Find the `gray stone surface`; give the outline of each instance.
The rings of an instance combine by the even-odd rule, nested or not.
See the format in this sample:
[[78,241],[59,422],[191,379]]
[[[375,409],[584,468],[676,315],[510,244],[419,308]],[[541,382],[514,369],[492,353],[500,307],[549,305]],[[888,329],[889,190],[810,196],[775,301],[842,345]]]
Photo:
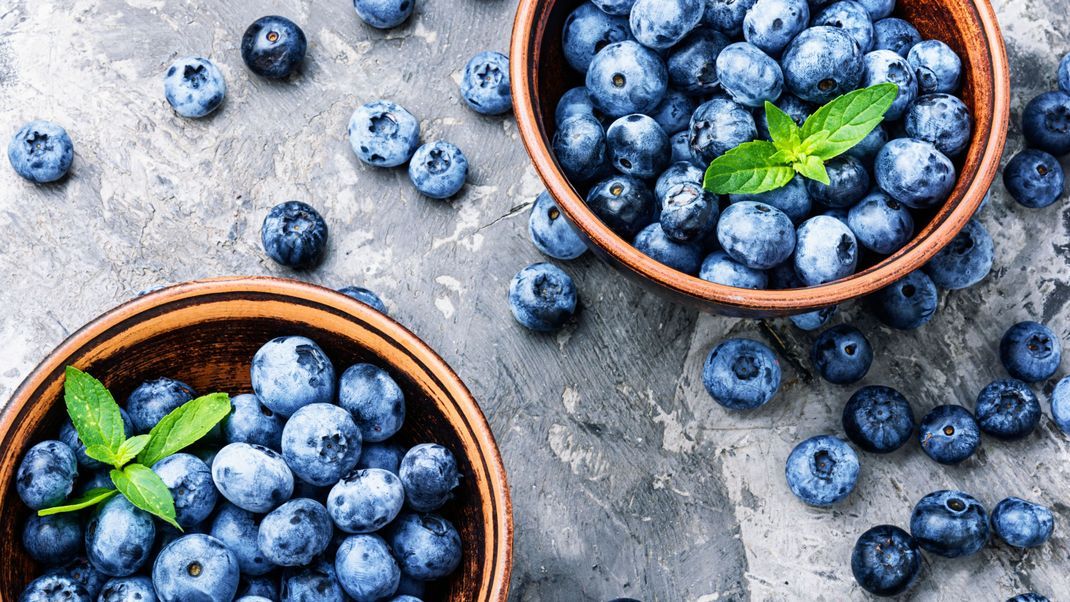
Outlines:
[[[504,454],[515,498],[516,538],[513,598],[524,602],[598,600],[626,594],[649,601],[842,600],[865,598],[851,578],[847,560],[856,535],[878,522],[906,525],[913,502],[931,490],[953,487],[976,493],[989,507],[1011,494],[1053,505],[1057,518],[1056,536],[1048,546],[1025,553],[994,544],[973,558],[957,561],[930,558],[913,600],[1000,600],[1032,588],[1059,600],[1070,592],[1069,440],[1046,417],[1037,433],[1016,445],[987,441],[981,454],[956,469],[935,465],[914,446],[888,457],[865,455],[858,491],[831,511],[797,504],[783,481],[783,461],[794,444],[810,435],[839,431],[840,409],[853,388],[826,386],[786,361],[785,384],[775,402],[752,414],[730,415],[712,402],[701,387],[701,363],[709,349],[725,336],[781,337],[790,357],[804,357],[811,337],[782,320],[758,323],[695,314],[641,290],[589,256],[566,267],[578,280],[584,309],[579,324],[556,336],[533,336],[514,325],[505,302],[507,282],[518,269],[541,258],[527,240],[526,209],[541,188],[510,119],[478,117],[458,102],[456,77],[470,55],[484,49],[506,50],[515,0],[420,1],[412,22],[386,34],[360,25],[347,1],[73,0],[64,2],[9,0],[0,9],[0,129],[5,137],[33,117],[55,120],[68,128],[78,150],[71,178],[57,185],[34,187],[0,165],[0,399],[4,399],[43,356],[78,326],[142,289],[163,283],[231,274],[294,275],[273,265],[260,251],[259,224],[270,205],[297,198],[321,208],[331,226],[330,256],[322,268],[299,277],[333,287],[360,283],[381,293],[392,313],[442,353],[482,401]],[[942,402],[970,406],[983,384],[1003,375],[996,354],[997,340],[1009,324],[1027,318],[1043,320],[1064,338],[1070,328],[1064,309],[1070,297],[1070,212],[1063,203],[1037,212],[1015,207],[998,183],[991,205],[981,217],[997,239],[997,270],[981,287],[942,296],[939,315],[921,331],[896,334],[849,307],[836,321],[855,320],[875,343],[877,360],[865,383],[894,385],[908,395],[919,414]],[[467,191],[449,204],[418,197],[402,170],[376,171],[357,163],[344,136],[348,116],[358,104],[381,97],[399,101],[421,118],[426,140],[446,138],[462,146],[474,168]],[[1053,87],[1058,54],[1070,48],[1065,2],[998,0],[1014,72],[1014,118],[1034,93]],[[305,27],[311,47],[305,75],[291,82],[273,83],[250,76],[241,63],[237,44],[247,23],[269,12],[287,15]],[[201,122],[179,119],[162,99],[161,74],[175,56],[198,53],[214,59],[227,77],[229,97],[220,113]],[[1022,144],[1015,124],[1007,156]]]

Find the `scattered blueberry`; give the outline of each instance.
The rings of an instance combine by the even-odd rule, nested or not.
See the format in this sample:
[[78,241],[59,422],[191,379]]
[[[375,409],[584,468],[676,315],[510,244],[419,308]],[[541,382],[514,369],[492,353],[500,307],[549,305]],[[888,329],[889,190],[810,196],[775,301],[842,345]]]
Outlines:
[[710,396],[719,404],[731,410],[747,410],[757,408],[765,404],[776,394],[781,382],[781,369],[776,356],[768,346],[754,340],[738,338],[724,341],[715,347],[707,357],[703,370],[703,383]]
[[1061,358],[1061,340],[1046,326],[1030,320],[1014,324],[1004,335],[1000,344],[1000,358],[1005,368],[1014,378],[1027,382],[1040,382],[1053,376],[1060,366]]
[[262,244],[269,257],[281,265],[298,270],[303,270],[315,267],[321,263],[326,252],[328,228],[321,215],[311,206],[299,201],[289,201],[274,206],[265,218],[261,231]]
[[454,526],[448,521],[436,515],[407,513],[401,516],[391,528],[389,543],[397,558],[402,572],[412,578],[423,580],[433,580],[442,578],[454,572],[460,564],[462,555],[460,538]]
[[83,542],[83,530],[77,515],[68,513],[45,516],[31,515],[24,526],[21,540],[24,548],[35,561],[45,565],[58,565],[72,561],[81,553]]
[[1009,497],[999,502],[994,508],[991,514],[991,528],[998,537],[1013,547],[1024,548],[1037,547],[1047,542],[1052,535],[1054,524],[1052,512],[1046,507],[1015,497]]
[[950,558],[955,558],[974,554],[981,550],[989,537],[988,515],[982,504],[971,496],[959,491],[942,490],[925,495],[915,506],[911,516],[910,527],[911,533],[918,545],[927,552]]
[[399,26],[409,19],[412,14],[415,4],[414,0],[353,0],[354,8],[359,18],[367,24],[378,29],[391,29]]
[[322,504],[314,500],[305,498],[297,498],[283,504],[262,518],[258,535],[258,544],[261,553],[268,562],[278,566],[305,566],[326,549],[332,537],[333,525],[330,516]]
[[984,279],[992,269],[994,249],[992,238],[982,224],[975,218],[970,220],[948,245],[934,256],[925,267],[926,272],[938,287],[949,290],[956,290],[970,287]]
[[434,199],[447,199],[457,194],[463,187],[467,179],[468,171],[468,161],[461,150],[450,142],[438,141],[424,145],[417,149],[409,164],[408,171],[410,179],[415,187],[421,194]]
[[973,415],[960,405],[942,405],[934,408],[923,418],[919,426],[919,441],[924,452],[936,462],[949,465],[960,463],[971,456],[980,445],[980,433],[978,424]]
[[353,598],[355,602],[376,602],[392,595],[397,591],[400,579],[400,570],[386,543],[377,535],[364,534],[347,537],[341,544],[336,554],[335,567],[338,579],[346,593]]
[[289,498],[293,494],[294,481],[292,473],[279,453],[265,447],[243,443],[231,443],[221,449],[217,454],[212,465],[213,479],[220,494],[233,504],[247,511],[261,513],[270,511]]
[[854,488],[857,481],[859,470],[859,462],[856,454],[850,446],[840,438],[829,435],[811,437],[797,445],[788,457],[786,465],[786,479],[791,490],[801,501],[813,506],[826,506],[834,504],[846,498]]
[[693,159],[702,165],[707,165],[719,156],[743,143],[753,140],[757,135],[756,125],[752,114],[742,106],[727,98],[716,97],[697,108],[691,119],[689,139]]
[[348,125],[348,135],[352,150],[362,162],[375,167],[396,167],[404,164],[410,160],[419,146],[420,126],[418,120],[408,111],[394,102],[379,100],[361,106],[352,115]]
[[1041,409],[1038,399],[1026,383],[1015,379],[1000,379],[989,384],[979,394],[975,413],[977,423],[982,431],[997,438],[1005,440],[1017,440],[1026,437],[1036,428],[1041,416]]
[[740,201],[732,204],[726,208],[717,225],[717,237],[724,251],[735,260],[748,267],[755,269],[769,269],[787,260],[796,246],[796,235],[794,226],[790,218],[780,210],[765,204],[751,201]]
[[315,403],[303,407],[295,412],[285,424],[282,435],[281,448],[282,457],[294,475],[306,483],[321,487],[334,484],[354,468],[360,456],[362,439],[361,432],[348,410],[330,403]]
[[721,250],[706,256],[699,271],[699,277],[704,280],[727,286],[759,290],[767,287],[768,283],[767,275],[763,271],[750,268],[734,260]]
[[815,26],[803,31],[790,42],[780,60],[787,91],[808,102],[822,104],[857,88],[862,81],[865,70],[862,53],[857,43],[843,28],[826,26]]
[[736,42],[724,48],[718,56],[716,62],[717,72],[721,86],[735,102],[748,107],[763,107],[764,103],[776,101],[781,95],[784,83],[783,73],[777,62],[756,46],[747,42]]
[[959,156],[968,146],[973,124],[968,108],[961,100],[954,96],[942,93],[922,95],[911,104],[905,115],[904,128],[907,136],[932,143],[939,151],[949,157]]
[[703,257],[703,250],[699,242],[679,242],[670,237],[664,229],[661,223],[653,223],[642,230],[636,237],[633,244],[637,250],[659,262],[673,269],[687,274],[694,275],[698,273]]
[[74,451],[61,441],[51,440],[38,443],[29,449],[19,465],[15,479],[17,493],[23,502],[32,510],[39,510],[61,504],[73,490],[74,483],[78,476],[78,466]]
[[512,108],[509,68],[509,58],[500,52],[485,51],[477,54],[470,59],[462,73],[460,87],[462,96],[471,109],[483,115],[500,115],[510,112]]
[[1007,600],[1006,602],[1051,602],[1048,598],[1042,595],[1030,591],[1029,593],[1021,594],[1015,596]]
[[511,282],[508,296],[511,310],[516,320],[525,327],[540,332],[552,332],[561,328],[575,314],[577,303],[577,294],[575,285],[569,275],[552,264],[544,263],[535,263],[518,272]]
[[841,279],[854,273],[857,265],[858,257],[858,244],[854,234],[844,221],[825,215],[818,215],[807,220],[797,229],[794,260],[795,270],[803,283],[808,286],[814,286]]
[[297,336],[287,336],[273,339],[260,348],[253,357],[251,372],[252,388],[262,403],[277,414],[288,417],[302,407],[314,403],[331,403],[335,395],[335,370],[330,360],[319,346],[308,338]]
[[148,561],[157,532],[151,515],[133,505],[122,495],[117,495],[97,507],[85,527],[85,544],[87,556],[94,569],[105,575],[115,577],[125,577],[135,573]]
[[609,160],[616,169],[623,174],[645,179],[654,178],[666,168],[671,158],[671,149],[667,134],[654,119],[646,115],[632,114],[618,119],[606,130],[606,139]]
[[241,574],[251,576],[261,576],[269,573],[275,568],[259,550],[258,536],[260,524],[260,517],[229,503],[224,503],[212,520],[208,534],[220,541],[235,554]]
[[34,183],[47,183],[59,180],[67,173],[73,160],[73,144],[68,134],[64,128],[54,123],[42,120],[36,120],[28,123],[18,130],[9,143],[8,156],[11,165],[20,176]]
[[603,48],[611,44],[631,39],[630,25],[626,16],[615,16],[601,10],[594,4],[586,1],[573,11],[566,19],[562,35],[562,42],[565,59],[572,68],[581,73],[585,73],[594,57]]
[[670,48],[679,42],[699,24],[704,14],[704,3],[693,0],[635,0],[630,15],[630,23],[632,34],[640,43],[649,48],[662,50]]
[[361,302],[371,307],[382,314],[387,315],[388,313],[387,307],[378,295],[372,291],[366,288],[357,286],[346,286],[337,291],[351,298]]
[[305,35],[301,28],[288,19],[278,16],[265,16],[254,22],[244,33],[241,44],[241,56],[248,68],[256,74],[267,78],[280,79],[288,77],[299,68],[305,57],[307,42]]
[[911,240],[914,232],[914,221],[908,209],[887,195],[879,191],[873,191],[848,211],[848,225],[854,234],[859,244],[879,254],[888,255],[898,250]]
[[876,453],[890,453],[902,447],[914,434],[915,418],[909,402],[900,392],[890,387],[882,386],[866,386],[855,392],[844,407],[842,421],[846,433],[849,439],[865,451]]
[[573,260],[583,255],[587,250],[587,246],[576,230],[563,215],[553,198],[545,191],[537,197],[529,217],[528,227],[529,235],[533,243],[539,251],[550,257],[561,260]]
[[853,549],[851,561],[852,572],[858,584],[867,591],[878,596],[894,596],[909,590],[921,572],[922,555],[916,541],[905,531],[892,525],[881,525],[869,529],[859,537]]
[[1022,130],[1028,144],[1058,157],[1070,153],[1070,94],[1060,91],[1054,91],[1041,94],[1030,101],[1025,108],[1022,115]]
[[1063,195],[1065,179],[1063,170],[1057,158],[1046,152],[1034,149],[1024,149],[1015,155],[1004,168],[1003,179],[1006,189],[1017,202],[1026,208],[1043,208],[1051,205]]
[[152,580],[160,602],[184,602],[198,600],[232,600],[239,586],[239,571],[237,557],[222,543],[213,537],[202,534],[191,534],[177,539],[165,547],[157,557],[152,570]]
[[1058,382],[1051,395],[1051,408],[1052,416],[1058,427],[1066,434],[1070,434],[1070,377],[1065,377]]
[[399,476],[403,485],[409,507],[418,512],[430,512],[438,509],[452,498],[453,492],[460,484],[460,475],[456,459],[448,449],[438,444],[419,444],[410,449],[404,456],[399,469]]
[[605,46],[593,59],[586,74],[586,84],[591,101],[595,108],[607,116],[616,118],[635,113],[646,113],[654,109],[662,100],[668,88],[668,70],[663,60],[658,54],[634,41],[626,40]]
[[587,181],[604,172],[607,168],[606,135],[602,125],[594,115],[575,115],[560,123],[552,141],[555,156],[562,168],[569,177],[578,181]]
[[873,361],[873,351],[868,339],[856,328],[845,323],[828,329],[821,333],[813,344],[811,355],[814,366],[823,379],[835,384],[849,384],[859,381],[866,375]]
[[218,497],[213,481],[210,468],[201,460],[195,456],[185,453],[176,453],[160,460],[153,465],[152,469],[168,488],[174,501],[177,522],[185,528],[194,527],[206,519],[214,510]]
[[164,79],[164,90],[167,101],[180,116],[191,118],[201,118],[213,112],[222,104],[226,91],[226,85],[222,74],[211,60],[199,57],[188,57],[176,60],[169,68]]
[[836,306],[832,306],[797,315],[789,316],[790,321],[798,328],[807,331],[817,330],[827,324],[836,311]]
[[870,298],[870,306],[877,318],[890,327],[902,330],[909,330],[917,328],[925,324],[935,315],[939,301],[937,288],[929,276],[920,270],[911,273],[896,282],[873,294]]

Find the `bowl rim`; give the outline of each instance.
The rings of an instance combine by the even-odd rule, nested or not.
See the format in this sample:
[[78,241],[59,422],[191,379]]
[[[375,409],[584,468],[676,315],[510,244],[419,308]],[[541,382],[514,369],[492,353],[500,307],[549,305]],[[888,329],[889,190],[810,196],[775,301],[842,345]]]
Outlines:
[[481,407],[458,375],[429,345],[393,318],[330,288],[295,280],[268,276],[248,276],[201,279],[171,285],[126,301],[102,314],[74,332],[44,357],[15,390],[0,412],[0,441],[9,436],[19,415],[31,405],[34,396],[57,372],[61,373],[68,359],[101,338],[113,335],[109,331],[132,318],[156,312],[177,301],[224,295],[244,295],[287,297],[313,303],[340,314],[396,345],[427,371],[456,404],[458,412],[464,416],[481,453],[488,477],[487,487],[500,502],[492,515],[499,539],[494,556],[490,561],[498,573],[492,579],[484,602],[503,602],[507,600],[511,582],[514,527],[510,487],[499,448]]
[[740,289],[710,282],[674,270],[645,255],[613,232],[586,206],[556,161],[536,110],[539,77],[534,66],[544,41],[536,21],[548,3],[544,0],[520,0],[513,27],[510,54],[510,72],[514,110],[521,138],[540,177],[560,208],[598,254],[608,257],[629,275],[651,282],[702,308],[740,314],[786,315],[816,310],[861,297],[886,287],[921,267],[953,239],[975,213],[985,197],[998,171],[1006,140],[1010,109],[1010,77],[1005,45],[991,0],[967,0],[981,25],[981,36],[990,51],[984,61],[991,72],[991,124],[976,144],[984,144],[972,177],[964,188],[961,175],[952,194],[921,232],[916,233],[911,242],[873,266],[840,280],[812,287],[778,290]]

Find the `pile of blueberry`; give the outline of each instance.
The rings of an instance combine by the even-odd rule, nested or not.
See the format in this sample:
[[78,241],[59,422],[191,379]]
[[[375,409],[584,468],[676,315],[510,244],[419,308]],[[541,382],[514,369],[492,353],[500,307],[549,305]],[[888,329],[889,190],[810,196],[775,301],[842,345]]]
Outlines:
[[[960,405],[937,405],[917,423],[912,405],[902,393],[889,386],[866,386],[856,391],[843,407],[842,427],[849,441],[866,453],[890,454],[914,439],[931,459],[942,465],[956,465],[975,455],[983,434],[1002,441],[1022,440],[1034,432],[1042,417],[1041,404],[1029,384],[1046,381],[1055,375],[1061,363],[1061,341],[1043,324],[1028,321],[1015,324],[1004,334],[999,347],[1001,362],[1011,378],[998,379],[981,389],[973,412]],[[887,597],[907,591],[921,571],[921,549],[937,555],[956,557],[977,553],[988,541],[990,530],[1010,546],[1025,548],[1043,545],[1054,530],[1051,510],[1013,496],[1000,502],[989,516],[983,505],[971,496],[958,491],[938,491],[919,501],[910,520],[910,534],[897,527],[882,524],[859,537],[852,559],[852,569],[859,584],[869,592]],[[715,401],[731,410],[753,410],[769,402],[780,388],[781,370],[776,354],[765,344],[749,339],[729,339],[712,349],[703,369],[704,386]],[[836,435],[818,435],[799,443],[788,456],[785,473],[790,490],[802,501],[813,506],[828,506],[844,500],[854,489],[861,470],[859,455],[849,443]],[[859,329],[845,324],[826,329],[813,343],[811,354],[812,367],[825,379],[835,384],[851,384],[863,379],[873,362],[873,349]],[[1070,435],[1070,377],[1063,378],[1055,387],[1051,399],[1052,416],[1061,430]]]
[[[394,439],[406,419],[404,391],[385,370],[367,363],[354,364],[337,377],[333,363],[314,341],[290,335],[267,342],[252,359],[251,380],[254,393],[232,397],[232,412],[205,444],[170,456],[151,466],[172,492],[181,532],[153,518],[119,494],[91,511],[31,517],[23,527],[22,542],[29,555],[47,569],[19,596],[19,602],[187,602],[197,600],[257,602],[268,600],[298,601],[419,602],[435,581],[451,575],[461,563],[462,544],[455,526],[437,513],[452,498],[461,476],[455,457],[443,446],[426,442],[407,449]],[[54,440],[38,443],[28,451],[17,471],[17,493],[32,511],[55,506],[94,487],[109,486],[108,471],[89,456],[69,421]],[[168,377],[142,383],[128,398],[123,415],[127,435],[147,433],[167,414],[195,397],[191,387]]]
[[1028,208],[1041,208],[1049,206],[1063,196],[1065,179],[1059,159],[1070,154],[1070,53],[1061,60],[1058,70],[1058,90],[1043,93],[1031,100],[1024,109],[1022,116],[1022,130],[1028,146],[1013,157],[1004,168],[1003,179],[1007,191],[1020,204]]

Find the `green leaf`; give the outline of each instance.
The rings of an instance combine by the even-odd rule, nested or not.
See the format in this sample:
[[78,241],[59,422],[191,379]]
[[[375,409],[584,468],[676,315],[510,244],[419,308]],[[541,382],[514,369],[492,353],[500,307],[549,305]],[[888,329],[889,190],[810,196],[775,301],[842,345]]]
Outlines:
[[121,468],[122,466],[118,459],[117,453],[113,451],[104,445],[99,444],[86,447],[85,452],[87,456],[104,464],[118,468]]
[[772,103],[765,101],[765,116],[770,136],[776,148],[789,153],[797,152],[801,139],[800,128],[788,114]]
[[806,177],[826,185],[830,184],[830,180],[823,162],[819,157],[813,156],[807,156],[804,161],[797,162],[793,166],[794,170]]
[[142,434],[126,440],[120,448],[117,458],[118,464],[113,464],[116,468],[120,468],[134,459],[149,443],[151,436],[147,434]]
[[213,393],[190,401],[177,408],[167,415],[150,431],[148,444],[136,455],[139,463],[148,466],[191,445],[209,433],[214,426],[229,415],[231,408],[230,397],[224,393]]
[[801,137],[805,141],[818,132],[828,132],[828,137],[819,143],[811,144],[806,153],[815,155],[826,161],[845,152],[857,144],[877,126],[898,95],[898,86],[893,83],[884,83],[851,92],[835,99],[822,107],[807,119],[802,128]]
[[720,156],[711,163],[705,175],[704,188],[715,194],[755,194],[779,188],[787,184],[795,175],[791,165],[773,160],[778,151],[772,142],[764,141],[753,141],[742,144]]
[[38,516],[47,516],[57,514],[77,511],[94,506],[110,498],[119,492],[115,489],[103,488],[94,488],[87,491],[81,496],[72,500],[68,500],[64,505],[38,510]]
[[97,380],[88,374],[69,365],[65,372],[65,404],[69,415],[81,441],[88,447],[101,446],[115,454],[126,439],[126,435],[120,410],[110,392]]
[[117,489],[135,506],[163,520],[181,531],[181,527],[177,524],[173,497],[168,488],[159,476],[149,468],[140,464],[130,464],[122,470],[111,470],[110,476]]

